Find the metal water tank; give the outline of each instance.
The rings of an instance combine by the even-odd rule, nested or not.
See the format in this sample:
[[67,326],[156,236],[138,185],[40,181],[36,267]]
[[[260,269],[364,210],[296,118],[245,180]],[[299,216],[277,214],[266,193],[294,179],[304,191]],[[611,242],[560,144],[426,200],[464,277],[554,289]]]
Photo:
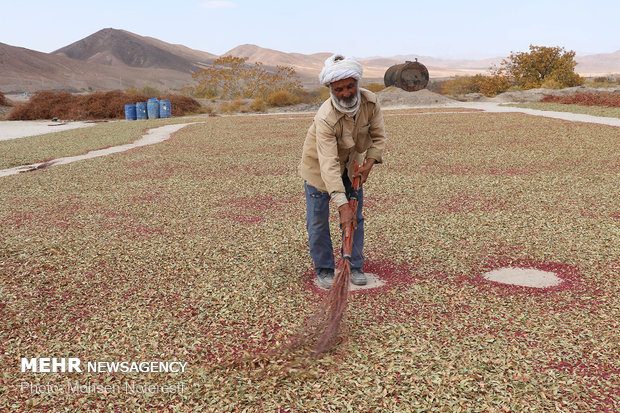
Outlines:
[[392,66],[387,69],[384,75],[384,83],[386,87],[392,86],[393,85],[407,91],[416,91],[424,89],[427,85],[429,80],[429,74],[427,68],[416,60],[415,62],[407,61],[404,63]]

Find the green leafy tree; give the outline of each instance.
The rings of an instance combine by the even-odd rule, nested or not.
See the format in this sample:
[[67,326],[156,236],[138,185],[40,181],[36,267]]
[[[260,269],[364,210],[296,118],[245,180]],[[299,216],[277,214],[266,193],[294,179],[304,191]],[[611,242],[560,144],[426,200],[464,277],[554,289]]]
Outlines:
[[574,59],[575,51],[566,51],[561,47],[550,47],[530,45],[529,52],[512,53],[508,58],[503,60],[499,68],[494,69],[495,75],[505,76],[514,84],[523,89],[529,89],[543,87],[559,88],[577,86],[583,84],[585,79],[576,74],[574,70],[577,63]]

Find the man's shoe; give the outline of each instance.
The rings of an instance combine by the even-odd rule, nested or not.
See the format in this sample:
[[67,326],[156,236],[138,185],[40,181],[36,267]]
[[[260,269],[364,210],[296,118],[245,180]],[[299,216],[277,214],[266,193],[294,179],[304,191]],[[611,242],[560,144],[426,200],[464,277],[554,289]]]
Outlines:
[[351,269],[351,273],[350,280],[353,284],[358,286],[362,286],[367,284],[367,277],[365,273],[359,268],[353,268],[355,269]]
[[330,289],[334,282],[334,270],[332,269],[320,269],[317,275],[318,281],[319,286],[325,289]]

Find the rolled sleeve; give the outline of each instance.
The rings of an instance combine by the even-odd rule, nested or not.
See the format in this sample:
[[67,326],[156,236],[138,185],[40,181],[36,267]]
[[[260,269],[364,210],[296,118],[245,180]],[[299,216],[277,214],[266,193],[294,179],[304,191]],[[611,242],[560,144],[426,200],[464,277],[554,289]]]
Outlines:
[[333,192],[335,193],[331,194],[331,199],[334,204],[338,207],[348,203],[347,197],[346,197],[345,193],[339,192]]

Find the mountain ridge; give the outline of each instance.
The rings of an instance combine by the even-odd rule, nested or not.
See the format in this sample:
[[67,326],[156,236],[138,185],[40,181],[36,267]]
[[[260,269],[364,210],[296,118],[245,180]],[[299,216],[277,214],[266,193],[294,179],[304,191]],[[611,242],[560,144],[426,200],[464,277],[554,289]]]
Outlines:
[[[283,65],[293,67],[306,87],[319,87],[317,76],[330,52],[308,54],[283,52],[251,44],[242,44],[219,56],[214,54],[177,44],[173,44],[151,37],[142,36],[122,29],[106,28],[50,53],[45,53],[0,43],[0,91],[6,92],[33,91],[44,89],[61,89],[75,91],[96,89],[101,90],[150,86],[158,88],[176,90],[194,83],[192,73],[213,63],[218,57],[228,55],[247,58],[250,63],[261,62],[268,69]],[[458,75],[462,76],[488,72],[490,65],[501,63],[502,57],[483,59],[443,59],[413,54],[403,54],[390,57],[371,57],[358,59],[364,68],[364,81],[382,83],[383,75],[389,66],[416,58],[427,67],[432,78],[437,79]],[[577,73],[589,76],[620,72],[620,50],[612,53],[577,56]]]

